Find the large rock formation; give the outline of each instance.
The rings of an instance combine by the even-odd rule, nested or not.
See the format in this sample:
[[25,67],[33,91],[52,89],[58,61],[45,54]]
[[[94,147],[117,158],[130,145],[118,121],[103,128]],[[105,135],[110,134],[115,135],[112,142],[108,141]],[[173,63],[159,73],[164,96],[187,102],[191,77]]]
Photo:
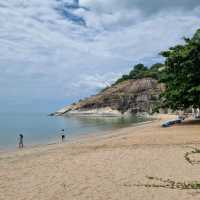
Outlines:
[[140,113],[144,112],[151,113],[153,108],[158,102],[159,96],[161,92],[164,88],[162,84],[159,84],[157,80],[150,78],[144,78],[142,79],[125,81],[115,85],[108,88],[96,95],[86,99],[80,101],[72,105],[66,107],[60,110],[55,113],[57,115],[70,114],[89,115],[93,114],[94,115],[118,115],[130,113],[133,114]]

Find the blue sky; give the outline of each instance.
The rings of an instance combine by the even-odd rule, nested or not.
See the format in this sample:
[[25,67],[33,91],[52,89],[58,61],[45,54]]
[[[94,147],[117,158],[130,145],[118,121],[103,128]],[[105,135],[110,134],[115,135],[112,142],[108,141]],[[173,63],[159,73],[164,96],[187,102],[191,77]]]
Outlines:
[[177,43],[182,43],[182,36],[191,36],[200,25],[200,0],[175,0],[171,1],[163,0],[153,0],[149,1],[141,0],[82,0],[78,1],[62,0],[7,0],[0,2],[0,105],[0,111],[46,111],[50,112],[79,99],[95,93],[99,90],[115,80],[123,73],[128,72],[135,63],[142,62],[148,65],[163,59],[157,53]]

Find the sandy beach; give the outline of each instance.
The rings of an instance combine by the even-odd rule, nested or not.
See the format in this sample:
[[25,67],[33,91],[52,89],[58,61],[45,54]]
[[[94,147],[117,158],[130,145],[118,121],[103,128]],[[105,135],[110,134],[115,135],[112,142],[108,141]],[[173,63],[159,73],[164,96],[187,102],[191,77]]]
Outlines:
[[102,136],[83,139],[73,142],[68,143],[29,148],[12,152],[6,152],[0,153],[0,200],[96,200],[175,200],[179,199],[184,200],[193,200],[200,199],[200,189],[194,189],[195,186],[194,181],[200,181],[200,154],[197,149],[200,149],[200,122],[188,120],[181,124],[168,128],[163,128],[160,126],[163,120],[170,119],[175,116],[162,115],[159,120],[134,127],[129,127],[110,132]]

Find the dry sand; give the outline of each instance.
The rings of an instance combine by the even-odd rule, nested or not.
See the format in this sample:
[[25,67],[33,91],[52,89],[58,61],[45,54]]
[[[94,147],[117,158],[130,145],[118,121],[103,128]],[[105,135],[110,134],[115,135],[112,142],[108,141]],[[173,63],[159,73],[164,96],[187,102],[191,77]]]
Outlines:
[[[136,127],[132,127],[121,129],[104,136],[81,140],[73,143],[30,148],[14,152],[0,153],[0,200],[111,200],[180,200],[193,200],[200,199],[200,190],[177,189],[172,182],[163,182],[164,178],[180,182],[200,181],[200,165],[197,160],[200,160],[200,154],[196,154],[188,155],[188,158],[197,161],[190,164],[185,158],[186,153],[192,151],[194,147],[200,149],[200,123],[187,121],[183,124],[167,128],[160,128],[161,121],[154,122]],[[150,180],[148,176],[155,177]],[[148,187],[148,184],[154,187]]]

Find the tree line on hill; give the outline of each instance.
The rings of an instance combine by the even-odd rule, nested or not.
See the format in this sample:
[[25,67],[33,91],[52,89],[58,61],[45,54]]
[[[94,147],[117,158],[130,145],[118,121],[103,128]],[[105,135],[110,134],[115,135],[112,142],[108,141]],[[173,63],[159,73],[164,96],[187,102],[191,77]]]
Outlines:
[[148,68],[148,67],[141,63],[136,65],[133,67],[133,71],[132,69],[129,74],[122,75],[122,77],[117,80],[114,84],[114,85],[127,80],[131,80],[145,78],[149,77],[153,78],[157,80],[160,80],[162,72],[161,74],[161,68],[165,66],[161,63],[157,63]]

